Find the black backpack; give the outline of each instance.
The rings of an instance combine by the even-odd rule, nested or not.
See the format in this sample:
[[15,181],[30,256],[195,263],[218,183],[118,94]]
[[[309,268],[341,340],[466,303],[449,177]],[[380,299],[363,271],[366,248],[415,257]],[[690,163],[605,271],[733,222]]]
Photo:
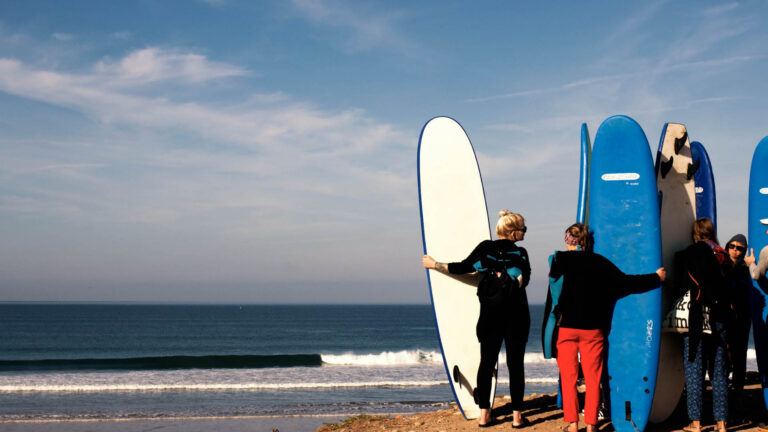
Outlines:
[[502,252],[496,251],[495,261],[491,261],[487,271],[483,273],[478,285],[477,294],[482,305],[495,306],[499,306],[505,303],[512,297],[512,293],[516,291],[520,285],[518,280],[509,275],[506,265],[510,263],[504,260]]

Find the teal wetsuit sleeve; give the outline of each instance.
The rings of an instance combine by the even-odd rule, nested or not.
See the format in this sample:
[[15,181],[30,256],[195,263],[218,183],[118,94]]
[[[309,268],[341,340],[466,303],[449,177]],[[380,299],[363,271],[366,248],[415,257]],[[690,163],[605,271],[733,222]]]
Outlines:
[[522,275],[522,283],[521,288],[525,288],[529,284],[531,272],[530,262],[528,254],[526,248],[520,248],[521,252],[521,257],[522,261],[519,275]]

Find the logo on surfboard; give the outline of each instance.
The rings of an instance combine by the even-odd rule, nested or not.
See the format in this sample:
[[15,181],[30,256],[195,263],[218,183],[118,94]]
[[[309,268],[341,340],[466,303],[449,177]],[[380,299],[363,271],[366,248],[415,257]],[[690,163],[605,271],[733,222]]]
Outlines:
[[638,180],[641,176],[637,173],[608,173],[602,175],[601,178],[604,181],[629,181]]

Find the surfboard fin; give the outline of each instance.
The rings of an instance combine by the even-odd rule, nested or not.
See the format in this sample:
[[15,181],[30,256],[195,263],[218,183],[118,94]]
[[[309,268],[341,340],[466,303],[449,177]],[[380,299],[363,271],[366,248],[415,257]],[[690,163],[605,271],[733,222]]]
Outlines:
[[669,160],[666,162],[660,162],[660,171],[662,179],[666,177],[669,172],[672,168],[674,159],[674,156],[670,156]]
[[688,139],[688,135],[686,130],[681,138],[676,138],[674,144],[674,148],[675,154],[679,154],[680,150],[684,147],[685,143]]
[[687,178],[688,180],[692,179],[694,175],[697,171],[699,168],[701,163],[701,159],[699,158],[692,164],[689,163],[687,169]]

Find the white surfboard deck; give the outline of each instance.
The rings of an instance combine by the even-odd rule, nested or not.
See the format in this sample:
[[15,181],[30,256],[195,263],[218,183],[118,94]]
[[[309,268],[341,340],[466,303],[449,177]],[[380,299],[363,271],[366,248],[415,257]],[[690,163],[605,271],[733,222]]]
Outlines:
[[[426,123],[420,139],[418,168],[423,238],[425,252],[441,262],[454,262],[464,260],[481,241],[490,239],[490,230],[484,192],[480,173],[473,148],[463,128],[455,121],[446,117],[438,117]],[[478,418],[481,410],[474,400],[472,393],[476,386],[476,375],[480,360],[480,346],[475,331],[480,309],[476,293],[477,277],[456,278],[428,269],[428,279],[438,332],[447,374],[458,404],[466,419]],[[491,404],[494,397],[496,382],[494,377],[491,388]],[[458,382],[454,379],[456,367],[460,373]]]
[[[660,216],[662,240],[662,261],[668,277],[662,287],[662,320],[670,309],[675,298],[668,286],[674,276],[674,254],[691,244],[691,229],[696,218],[695,209],[695,187],[693,178],[687,179],[688,164],[692,163],[690,144],[685,126],[681,124],[667,123],[660,147],[657,162],[657,186],[661,195],[660,208]],[[685,384],[681,335],[675,333],[662,332],[658,369],[654,399],[649,420],[655,423],[663,422],[671,416],[679,401]],[[672,167],[663,177],[661,166],[668,162],[672,157]],[[683,146],[675,153],[675,139],[686,138]]]

